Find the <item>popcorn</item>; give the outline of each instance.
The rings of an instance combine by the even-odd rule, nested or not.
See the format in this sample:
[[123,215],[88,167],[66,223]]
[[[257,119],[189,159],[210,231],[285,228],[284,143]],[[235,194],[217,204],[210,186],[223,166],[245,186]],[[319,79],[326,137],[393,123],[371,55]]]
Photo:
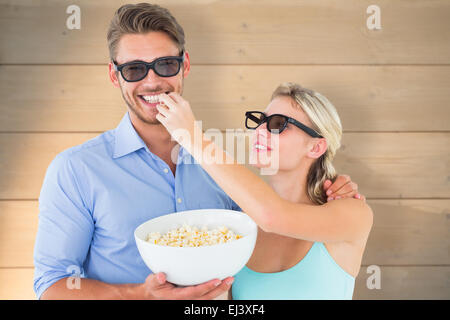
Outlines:
[[205,225],[200,229],[195,226],[191,226],[184,224],[183,226],[177,229],[169,230],[166,234],[162,235],[158,232],[151,232],[147,237],[147,242],[160,245],[178,247],[197,247],[225,243],[242,238],[242,236],[233,232],[233,231],[224,226],[222,226],[217,229],[208,230],[208,229]]

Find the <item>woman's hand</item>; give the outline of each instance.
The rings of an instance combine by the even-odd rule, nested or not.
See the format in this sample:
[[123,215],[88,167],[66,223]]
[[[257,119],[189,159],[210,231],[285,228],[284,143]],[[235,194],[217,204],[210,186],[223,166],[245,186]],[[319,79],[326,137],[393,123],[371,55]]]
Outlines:
[[194,143],[195,119],[191,108],[189,102],[182,98],[180,94],[173,92],[166,94],[162,94],[159,96],[160,104],[156,107],[159,112],[156,116],[156,118],[167,130],[177,142],[190,152]]

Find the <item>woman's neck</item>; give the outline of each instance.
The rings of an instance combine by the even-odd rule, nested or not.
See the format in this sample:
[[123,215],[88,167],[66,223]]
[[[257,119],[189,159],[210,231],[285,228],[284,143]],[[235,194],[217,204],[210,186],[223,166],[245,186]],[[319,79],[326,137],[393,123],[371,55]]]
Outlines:
[[268,181],[269,185],[276,191],[279,196],[286,200],[297,203],[314,204],[309,198],[307,194],[307,174],[309,167],[307,168],[300,167],[294,170],[284,171],[279,170],[276,175],[269,176]]

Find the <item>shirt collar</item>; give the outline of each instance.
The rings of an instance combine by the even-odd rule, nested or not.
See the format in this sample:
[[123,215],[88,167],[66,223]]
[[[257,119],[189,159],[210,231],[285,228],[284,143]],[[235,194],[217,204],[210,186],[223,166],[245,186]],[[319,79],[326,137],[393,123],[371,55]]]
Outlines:
[[[115,130],[115,144],[114,149],[113,158],[117,158],[126,155],[143,148],[153,157],[155,157],[153,153],[149,150],[146,144],[138,134],[132,124],[128,112],[127,112],[122,119],[120,123]],[[179,158],[191,157],[191,154],[187,150],[180,146],[179,154]]]
[[191,154],[184,148],[180,145],[179,156],[181,158],[187,157],[191,157]]
[[142,139],[138,134],[132,124],[128,112],[127,112],[115,130],[115,144],[114,149],[113,158],[117,158],[128,154],[143,148],[147,149],[149,151],[145,143]]

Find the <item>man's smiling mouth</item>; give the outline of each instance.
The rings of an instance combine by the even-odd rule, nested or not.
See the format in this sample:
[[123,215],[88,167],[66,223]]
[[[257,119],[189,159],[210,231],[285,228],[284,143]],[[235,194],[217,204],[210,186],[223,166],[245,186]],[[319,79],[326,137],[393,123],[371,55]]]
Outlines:
[[159,95],[140,95],[139,97],[143,100],[150,103],[158,103],[159,101]]
[[[157,93],[138,95],[138,96],[145,104],[150,106],[154,106],[159,103],[160,100],[159,97],[162,92],[158,93]],[[169,91],[164,92],[167,94],[171,92]]]

